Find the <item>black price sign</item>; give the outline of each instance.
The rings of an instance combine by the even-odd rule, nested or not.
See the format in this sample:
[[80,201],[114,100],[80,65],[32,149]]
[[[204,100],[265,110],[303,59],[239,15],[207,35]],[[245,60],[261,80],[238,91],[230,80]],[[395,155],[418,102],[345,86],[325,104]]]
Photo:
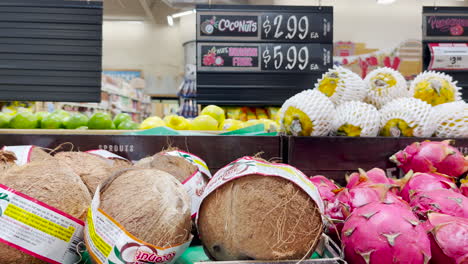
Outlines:
[[332,44],[263,44],[257,43],[253,44],[231,43],[200,43],[198,47],[198,70],[208,72],[224,71],[261,72],[287,72],[296,73],[319,72],[324,71],[332,66]]
[[332,40],[332,14],[316,14],[318,13],[310,14],[300,14],[294,13],[280,14],[271,13],[262,15],[261,39],[264,40],[290,41],[299,42],[305,41],[310,42],[315,42],[318,40],[325,42]]
[[333,41],[333,14],[329,12],[295,13],[265,12],[204,12],[202,11],[198,13],[198,40],[229,40],[267,42],[302,42],[327,43]]
[[468,39],[468,14],[462,14],[458,15],[452,14],[424,14],[424,39],[461,39]]

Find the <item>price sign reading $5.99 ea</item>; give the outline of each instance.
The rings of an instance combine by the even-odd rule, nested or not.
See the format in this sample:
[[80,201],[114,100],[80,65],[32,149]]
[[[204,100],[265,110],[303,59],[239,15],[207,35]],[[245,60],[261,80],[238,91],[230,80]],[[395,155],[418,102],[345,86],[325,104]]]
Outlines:
[[198,71],[250,71],[273,72],[319,72],[328,69],[332,64],[332,44],[312,44],[268,43],[200,43],[198,46]]

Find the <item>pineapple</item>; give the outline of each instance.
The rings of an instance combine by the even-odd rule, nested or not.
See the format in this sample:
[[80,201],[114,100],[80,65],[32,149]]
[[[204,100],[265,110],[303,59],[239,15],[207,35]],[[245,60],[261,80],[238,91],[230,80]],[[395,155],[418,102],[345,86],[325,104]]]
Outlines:
[[333,122],[333,131],[338,135],[349,136],[353,137],[366,136],[377,136],[380,126],[380,114],[376,108],[372,105],[357,101],[350,101],[342,104],[337,107],[335,116]]
[[408,137],[428,137],[432,135],[435,130],[435,124],[432,118],[433,116],[433,111],[432,106],[421,100],[409,97],[410,98],[402,98],[396,99],[388,103],[380,110],[381,122],[381,129],[380,134],[383,136],[390,136],[397,137],[401,136]]
[[328,97],[316,90],[306,90],[291,97],[284,103],[280,111],[280,117],[281,131],[289,135],[300,136],[324,136],[330,134],[332,120],[335,113],[335,107]]
[[410,89],[412,96],[416,98],[420,99],[434,106],[439,105],[445,103],[457,101],[461,100],[460,88],[457,87],[457,83],[453,81],[452,77],[443,73],[436,72],[432,71],[427,71],[418,75],[413,82]]
[[367,88],[364,84],[363,80],[356,74],[349,70],[343,67],[335,66],[322,76],[322,77],[315,86],[316,89],[321,92],[328,97],[336,106],[346,101],[363,101],[367,93]]
[[410,97],[410,94],[407,85],[406,81],[402,74],[390,68],[385,67],[376,69],[369,73],[364,80],[369,90],[365,102],[372,104],[379,109],[383,107],[387,103],[397,98],[406,97]]
[[468,104],[463,101],[454,102],[437,105],[434,109],[434,119],[437,126],[435,132],[435,136],[440,137],[450,138],[463,137],[468,137]]

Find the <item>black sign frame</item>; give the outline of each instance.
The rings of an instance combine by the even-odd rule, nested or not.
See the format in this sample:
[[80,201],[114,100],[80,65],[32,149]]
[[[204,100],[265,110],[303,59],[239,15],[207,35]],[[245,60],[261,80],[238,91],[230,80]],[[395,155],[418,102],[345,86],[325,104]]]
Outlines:
[[[278,6],[256,5],[197,5],[197,22],[196,26],[197,38],[197,102],[203,105],[211,104],[241,106],[280,106],[290,97],[306,89],[311,89],[326,70],[333,65],[333,7],[329,6]],[[247,46],[258,45],[264,46],[273,45],[319,45],[324,45],[328,49],[320,51],[319,55],[310,55],[309,60],[329,53],[329,58],[324,60],[330,63],[313,71],[298,70],[293,66],[279,70],[265,70],[261,62],[253,69],[237,69],[232,67],[228,69],[216,69],[216,67],[202,67],[201,63],[203,58],[200,50],[200,46],[207,43],[216,43],[220,45],[227,43]],[[283,18],[288,17],[292,14],[300,14],[294,19],[290,19],[291,26],[295,20],[299,21],[305,14],[312,16],[326,16],[329,30],[328,36],[324,38],[313,39],[312,37],[304,40],[292,37],[291,39],[262,39],[261,28],[257,23],[258,30],[255,35],[242,36],[238,34],[234,36],[225,36],[211,37],[201,35],[200,26],[201,17],[208,18],[218,15],[230,16],[234,15],[243,17],[245,21],[240,21],[232,27],[247,25],[244,29],[248,31],[251,24],[249,20],[256,16],[258,24],[264,16],[272,14],[286,14]],[[312,30],[306,31],[304,25],[305,18],[301,20],[302,34],[309,34]],[[211,26],[207,31],[215,32]],[[216,21],[209,21],[213,26]],[[291,52],[292,59],[295,52]],[[213,63],[212,57],[209,62]],[[283,53],[284,57],[288,55]]]
[[[431,52],[429,46],[430,43],[468,43],[468,36],[444,36],[427,34],[427,19],[430,17],[450,17],[454,18],[461,17],[468,19],[468,7],[423,7],[422,25],[423,25],[422,39],[423,47],[423,55],[422,53],[423,60],[422,69],[423,71],[428,70],[431,60]],[[460,70],[446,70],[442,71],[452,76],[454,80],[458,81],[458,86],[462,88],[463,99],[468,101],[468,71]],[[467,30],[468,33],[468,27]]]

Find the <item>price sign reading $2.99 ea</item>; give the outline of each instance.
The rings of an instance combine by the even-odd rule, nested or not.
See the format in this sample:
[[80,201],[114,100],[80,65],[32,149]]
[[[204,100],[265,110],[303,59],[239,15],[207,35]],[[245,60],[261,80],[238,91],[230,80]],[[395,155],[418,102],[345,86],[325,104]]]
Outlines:
[[332,29],[333,18],[331,13],[323,13],[319,12],[307,13],[245,12],[202,12],[198,12],[198,33],[197,40],[232,40],[249,41],[272,42],[294,42],[325,43],[332,42],[333,38]]

